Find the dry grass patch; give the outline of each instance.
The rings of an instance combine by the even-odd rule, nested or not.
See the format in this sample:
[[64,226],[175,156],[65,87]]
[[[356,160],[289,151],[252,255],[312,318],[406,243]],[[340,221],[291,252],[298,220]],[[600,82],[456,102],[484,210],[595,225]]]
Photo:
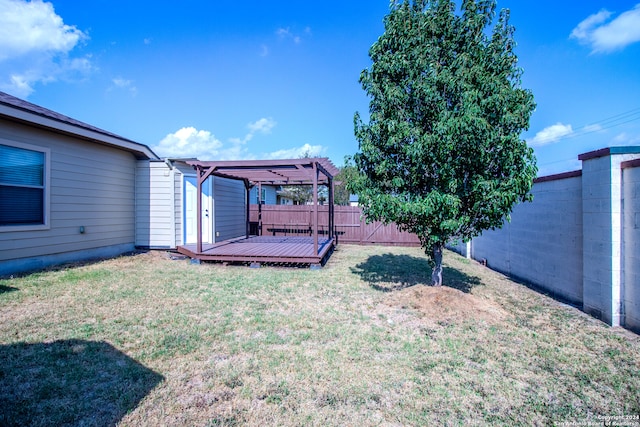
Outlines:
[[530,290],[455,254],[446,253],[445,287],[435,289],[422,286],[431,276],[426,259],[419,249],[341,246],[322,270],[229,267],[170,260],[164,253],[142,254],[0,282],[0,425],[187,425],[210,426],[256,425],[464,425],[468,424],[547,425],[605,415],[631,415],[640,413],[640,343],[636,335],[610,328],[580,312]]
[[394,293],[385,300],[385,304],[396,307],[413,309],[421,313],[423,322],[440,323],[438,324],[465,321],[477,321],[492,322],[498,324],[508,316],[505,310],[492,300],[478,296],[445,286],[440,287],[420,286],[413,286]]

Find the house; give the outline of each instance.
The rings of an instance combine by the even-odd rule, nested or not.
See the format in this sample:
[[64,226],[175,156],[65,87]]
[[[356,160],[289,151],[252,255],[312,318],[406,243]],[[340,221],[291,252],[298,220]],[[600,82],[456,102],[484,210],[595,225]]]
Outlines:
[[290,198],[288,193],[287,193],[280,187],[277,192],[276,195],[276,204],[281,205],[293,205],[294,203],[293,199]]
[[[186,163],[197,159],[166,159],[161,161],[150,159],[137,162],[136,172],[136,188],[140,189],[137,201],[136,220],[136,246],[140,248],[159,249],[176,249],[179,245],[197,243],[197,176],[195,170]],[[244,180],[217,176],[212,176],[202,186],[202,243],[211,244],[246,234],[246,185]]]
[[[265,185],[260,185],[260,190],[256,184],[250,189],[250,204],[256,204],[281,205],[294,205],[293,200],[287,196],[281,185]],[[261,199],[258,198],[258,191],[261,191]]]
[[[267,204],[271,205],[278,204],[278,196],[277,194],[281,187],[273,185],[263,185],[258,188],[258,186],[253,186],[250,191],[250,204]],[[258,195],[259,191],[261,193],[261,197],[259,199]]]
[[[0,275],[4,275],[39,269],[52,265],[95,258],[116,256],[137,248],[172,248],[196,240],[196,174],[184,160],[162,160],[147,146],[0,92]],[[202,242],[214,242],[245,233],[246,188],[244,180],[214,176],[202,185]]]

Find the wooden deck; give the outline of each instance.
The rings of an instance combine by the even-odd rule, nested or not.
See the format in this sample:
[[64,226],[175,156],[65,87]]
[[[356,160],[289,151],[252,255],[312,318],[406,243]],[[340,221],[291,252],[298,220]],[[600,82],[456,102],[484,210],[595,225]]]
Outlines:
[[202,253],[197,253],[196,244],[178,246],[177,251],[194,259],[207,261],[265,263],[294,264],[304,264],[323,265],[331,254],[335,245],[334,239],[320,238],[318,242],[318,254],[314,253],[314,243],[312,237],[287,236],[252,236],[248,238],[239,238],[213,244],[203,244]]

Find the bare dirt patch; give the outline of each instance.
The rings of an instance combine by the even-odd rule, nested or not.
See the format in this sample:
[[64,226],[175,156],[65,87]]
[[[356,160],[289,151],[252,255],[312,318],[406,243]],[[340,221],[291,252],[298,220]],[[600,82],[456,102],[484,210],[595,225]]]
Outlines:
[[420,285],[416,285],[392,293],[384,300],[384,304],[393,307],[415,309],[423,315],[423,320],[431,322],[447,322],[473,319],[486,321],[490,323],[503,321],[507,315],[501,307],[488,299],[445,286],[435,287]]

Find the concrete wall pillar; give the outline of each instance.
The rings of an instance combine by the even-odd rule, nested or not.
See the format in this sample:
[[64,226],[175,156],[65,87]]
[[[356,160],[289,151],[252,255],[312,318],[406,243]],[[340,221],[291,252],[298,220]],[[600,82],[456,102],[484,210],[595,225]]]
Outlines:
[[640,158],[640,147],[611,147],[579,155],[582,162],[583,242],[583,310],[613,326],[620,326],[623,315],[622,305],[623,279],[622,263],[623,255],[622,206],[622,173],[620,164],[624,161]]
[[624,255],[623,260],[623,288],[624,326],[640,334],[640,159],[624,162],[621,166],[623,170],[623,230],[624,238],[623,251]]

